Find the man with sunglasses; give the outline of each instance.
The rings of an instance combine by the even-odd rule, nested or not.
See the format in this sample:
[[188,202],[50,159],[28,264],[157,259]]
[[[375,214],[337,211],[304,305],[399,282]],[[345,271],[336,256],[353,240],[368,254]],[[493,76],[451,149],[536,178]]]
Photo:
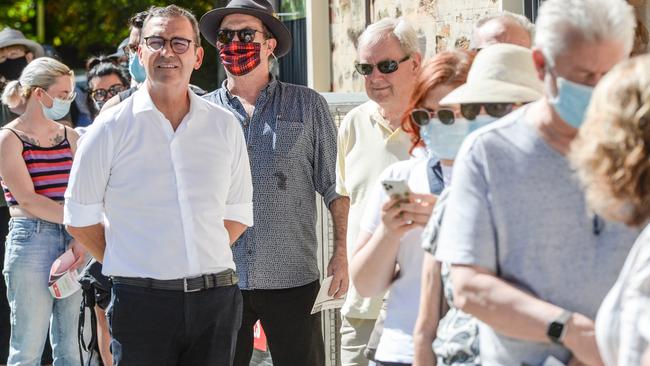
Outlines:
[[339,297],[346,293],[348,282],[345,240],[348,200],[335,194],[336,129],[324,98],[311,89],[281,82],[269,74],[270,58],[284,56],[291,47],[292,39],[288,29],[274,15],[273,7],[265,0],[233,0],[225,7],[209,11],[200,20],[201,34],[216,48],[227,75],[222,87],[207,95],[206,99],[228,109],[235,114],[245,134],[251,161],[254,191],[253,201],[255,225],[247,230],[233,247],[244,301],[243,321],[238,337],[235,365],[249,365],[253,349],[253,326],[259,318],[266,334],[274,366],[310,365],[315,366],[324,365],[324,345],[321,332],[321,315],[310,312],[320,287],[317,259],[316,214],[316,192],[322,196],[332,214],[334,226],[334,252],[327,269],[327,276],[334,276],[328,294]]
[[231,113],[195,95],[188,86],[192,72],[200,67],[203,57],[197,21],[188,10],[172,5],[151,8],[142,28],[142,40],[138,48],[138,56],[146,70],[147,80],[132,96],[117,106],[100,114],[86,134],[74,160],[64,208],[64,220],[70,233],[80,241],[103,266],[103,273],[112,279],[112,297],[106,314],[111,326],[113,363],[117,365],[231,365],[242,314],[242,302],[230,246],[253,221],[250,167],[243,134],[237,122]]
[[[400,127],[402,118],[406,111],[421,61],[416,31],[404,19],[385,18],[367,27],[358,40],[358,58],[353,66],[358,74],[363,78],[366,92],[370,100],[352,110],[345,116],[338,133],[337,178],[337,193],[348,196],[352,202],[349,213],[347,242],[349,261],[354,252],[362,215],[367,201],[366,197],[384,169],[393,163],[409,158],[410,138]],[[342,309],[341,344],[341,358],[343,366],[368,365],[368,360],[364,353],[381,307],[382,297],[364,298],[351,286]]]
[[[537,21],[532,59],[537,75],[544,83],[543,98],[519,108],[500,120],[471,134],[463,143],[454,164],[453,181],[442,224],[436,257],[441,261],[450,263],[455,304],[463,311],[479,319],[480,363],[487,365],[602,364],[594,335],[594,319],[599,306],[616,279],[638,232],[591,214],[585,203],[583,192],[565,156],[584,118],[592,88],[610,68],[628,56],[632,48],[635,21],[632,7],[622,0],[546,0],[541,7]],[[485,71],[497,74],[495,68],[487,67]],[[502,89],[493,84],[492,90]]]

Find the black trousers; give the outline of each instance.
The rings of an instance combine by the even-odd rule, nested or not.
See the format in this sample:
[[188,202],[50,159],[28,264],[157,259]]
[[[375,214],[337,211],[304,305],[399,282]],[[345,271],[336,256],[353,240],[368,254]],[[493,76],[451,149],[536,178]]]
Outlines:
[[311,316],[310,312],[319,290],[319,280],[309,284],[294,288],[275,290],[242,290],[244,305],[242,325],[238,335],[234,366],[248,366],[252,357],[253,345],[253,327],[256,321],[260,320],[266,336],[272,360],[274,366],[321,366],[325,364],[324,345],[321,330],[321,317],[320,312]]
[[237,285],[226,286],[195,292],[159,290],[113,283],[111,302],[106,312],[112,336],[111,347],[115,365],[135,366],[190,365],[231,366],[233,360],[237,333],[241,323],[242,311],[242,297]]

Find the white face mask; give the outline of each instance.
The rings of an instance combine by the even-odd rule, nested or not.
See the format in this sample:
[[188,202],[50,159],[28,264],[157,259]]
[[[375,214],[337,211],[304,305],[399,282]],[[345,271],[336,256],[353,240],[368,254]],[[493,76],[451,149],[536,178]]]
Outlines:
[[63,100],[58,98],[54,98],[44,91],[44,93],[50,97],[53,102],[52,107],[46,107],[40,100],[39,102],[41,103],[44,116],[49,119],[54,120],[58,120],[66,116],[69,111],[71,103],[73,102],[75,96],[74,94],[67,100]]
[[445,125],[436,118],[431,119],[428,124],[420,127],[420,134],[428,150],[434,154],[440,159],[450,160],[454,160],[464,139],[473,131],[493,122],[498,119],[487,115],[479,115],[473,120],[468,120],[464,118],[456,118],[453,124]]

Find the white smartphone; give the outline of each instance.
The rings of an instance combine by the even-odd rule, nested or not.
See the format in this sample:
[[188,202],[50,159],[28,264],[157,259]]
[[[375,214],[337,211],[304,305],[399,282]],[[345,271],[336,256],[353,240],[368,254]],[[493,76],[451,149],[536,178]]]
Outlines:
[[386,179],[381,181],[383,187],[388,196],[392,198],[393,197],[398,196],[400,200],[408,200],[408,194],[410,194],[410,190],[406,180],[390,180]]

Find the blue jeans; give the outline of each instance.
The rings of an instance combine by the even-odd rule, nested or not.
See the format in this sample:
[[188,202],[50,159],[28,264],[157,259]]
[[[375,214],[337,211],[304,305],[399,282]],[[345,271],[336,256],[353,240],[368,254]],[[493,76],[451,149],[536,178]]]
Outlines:
[[9,233],[7,238],[3,273],[7,284],[7,296],[11,310],[11,332],[8,365],[40,365],[41,358],[49,326],[53,353],[54,365],[80,365],[77,336],[78,318],[81,299],[81,290],[67,298],[58,300],[53,298],[48,289],[48,283],[50,268],[55,259],[66,251],[69,245],[71,238],[62,225],[37,219],[13,218],[9,222]]

